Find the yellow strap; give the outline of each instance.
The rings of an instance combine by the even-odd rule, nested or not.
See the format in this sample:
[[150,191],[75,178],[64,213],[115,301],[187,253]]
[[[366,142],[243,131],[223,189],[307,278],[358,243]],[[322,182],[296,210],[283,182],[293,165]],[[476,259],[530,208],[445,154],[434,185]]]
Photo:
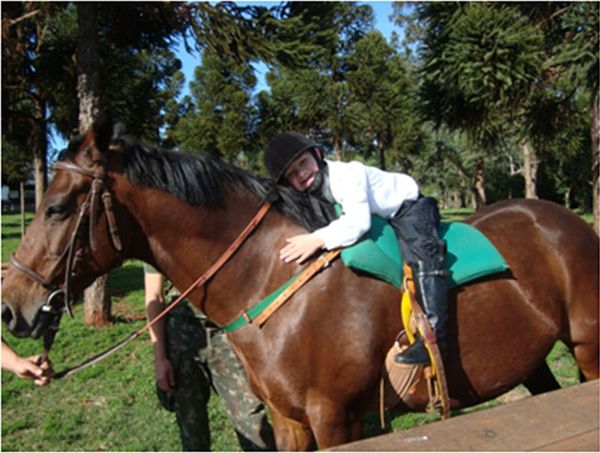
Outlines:
[[401,310],[402,320],[410,345],[415,341],[416,331],[421,335],[430,358],[431,366],[431,377],[437,389],[437,394],[440,398],[441,407],[440,412],[443,419],[450,418],[449,398],[444,366],[437,343],[431,344],[426,339],[434,335],[428,322],[425,315],[415,300],[415,290],[412,269],[405,262],[403,271],[404,275],[404,289],[401,302]]

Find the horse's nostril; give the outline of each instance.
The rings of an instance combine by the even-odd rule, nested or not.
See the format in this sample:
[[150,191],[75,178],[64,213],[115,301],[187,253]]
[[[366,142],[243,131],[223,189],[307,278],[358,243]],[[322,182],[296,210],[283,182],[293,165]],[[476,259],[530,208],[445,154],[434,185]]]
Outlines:
[[10,325],[14,317],[12,310],[9,306],[3,303],[2,306],[2,319],[5,324],[10,327]]

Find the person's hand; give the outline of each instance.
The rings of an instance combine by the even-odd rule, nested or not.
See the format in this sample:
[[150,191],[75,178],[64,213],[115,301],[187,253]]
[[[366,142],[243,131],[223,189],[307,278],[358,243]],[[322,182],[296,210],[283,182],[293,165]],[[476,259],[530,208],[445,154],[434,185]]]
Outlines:
[[161,389],[165,391],[170,393],[174,392],[175,382],[175,376],[173,367],[170,361],[166,358],[162,359],[156,359],[155,362],[156,379],[158,384]]
[[287,245],[280,250],[280,257],[284,262],[288,263],[295,261],[299,264],[303,263],[317,251],[323,248],[324,244],[323,240],[315,234],[303,234],[286,239]]
[[36,385],[41,386],[49,384],[54,373],[51,362],[47,359],[42,362],[40,355],[25,358],[19,357],[15,359],[13,371],[18,377],[26,379],[33,380]]

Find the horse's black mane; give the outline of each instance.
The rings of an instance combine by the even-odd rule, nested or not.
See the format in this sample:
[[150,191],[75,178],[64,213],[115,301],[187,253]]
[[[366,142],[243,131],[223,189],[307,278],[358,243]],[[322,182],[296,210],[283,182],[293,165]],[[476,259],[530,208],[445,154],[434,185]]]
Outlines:
[[241,184],[262,200],[268,198],[274,200],[274,207],[310,231],[317,229],[327,224],[335,217],[333,206],[324,200],[296,191],[289,187],[276,185],[269,179],[252,174],[215,158],[178,152],[145,146],[127,136],[112,139],[111,145],[121,148],[123,152],[124,174],[131,182],[153,188],[166,191],[191,204],[200,204],[212,206],[220,206],[225,194],[237,184]]

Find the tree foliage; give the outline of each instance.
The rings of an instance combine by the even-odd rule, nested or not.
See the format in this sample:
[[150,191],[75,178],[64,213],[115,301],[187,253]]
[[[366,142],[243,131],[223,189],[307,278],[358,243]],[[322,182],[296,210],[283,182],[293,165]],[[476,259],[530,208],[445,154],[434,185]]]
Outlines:
[[[388,41],[374,30],[374,15],[370,5],[352,2],[286,2],[267,4],[184,2],[158,3],[97,3],[102,77],[102,94],[106,104],[134,136],[170,147],[209,153],[261,172],[261,149],[273,135],[292,128],[311,135],[335,158],[357,158],[381,167],[413,173],[425,189],[449,202],[468,203],[474,182],[489,190],[489,201],[523,194],[524,145],[531,153],[533,176],[539,162],[539,195],[583,206],[590,205],[590,183],[597,192],[598,152],[598,4],[593,2],[485,3],[395,2],[395,22],[403,27],[400,34]],[[46,148],[47,125],[53,125],[65,138],[78,131],[76,3],[10,2],[3,5],[2,82],[3,174],[33,169],[32,155]],[[180,39],[198,58],[198,68],[188,97],[180,99],[185,81],[174,48]],[[259,62],[267,64],[266,89],[256,93],[257,82],[251,66]],[[592,166],[580,164],[585,147],[596,151]]]
[[190,85],[192,98],[188,101],[185,114],[176,125],[172,134],[173,139],[179,149],[211,155],[242,164],[244,157],[243,152],[251,146],[254,111],[250,103],[251,95],[256,83],[256,78],[251,66],[246,63],[240,63],[231,58],[217,56],[206,50],[203,55],[202,64],[196,68],[195,79]]
[[403,59],[385,40],[379,32],[373,31],[358,42],[354,52],[348,56],[348,63],[351,69],[348,73],[348,84],[350,93],[350,108],[360,120],[352,135],[352,142],[359,146],[365,155],[375,155],[380,168],[384,169],[388,167],[387,159],[394,163],[402,162],[406,172],[407,157],[417,149],[415,149],[421,137],[419,125],[419,119],[416,115],[416,86],[405,67]]
[[598,60],[598,6],[587,2],[489,3],[403,3],[395,8],[396,22],[408,24],[409,38],[418,43],[423,84],[421,92],[425,115],[438,126],[446,125],[451,129],[466,131],[489,159],[501,154],[509,142],[522,147],[522,159],[527,193],[536,196],[535,185],[538,165],[543,165],[550,152],[560,152],[555,145],[560,141],[560,132],[574,116],[574,109],[581,108],[575,98],[581,96],[581,89],[591,93],[591,98],[597,98]]
[[424,65],[421,73],[424,79],[422,95],[426,114],[438,124],[445,123],[454,128],[460,128],[470,131],[482,142],[492,143],[508,123],[523,110],[523,104],[528,98],[540,74],[542,34],[523,17],[515,7],[505,5],[492,7],[485,3],[447,4],[432,3],[422,6],[421,16],[434,17],[438,20],[431,20],[426,32],[424,58]]

